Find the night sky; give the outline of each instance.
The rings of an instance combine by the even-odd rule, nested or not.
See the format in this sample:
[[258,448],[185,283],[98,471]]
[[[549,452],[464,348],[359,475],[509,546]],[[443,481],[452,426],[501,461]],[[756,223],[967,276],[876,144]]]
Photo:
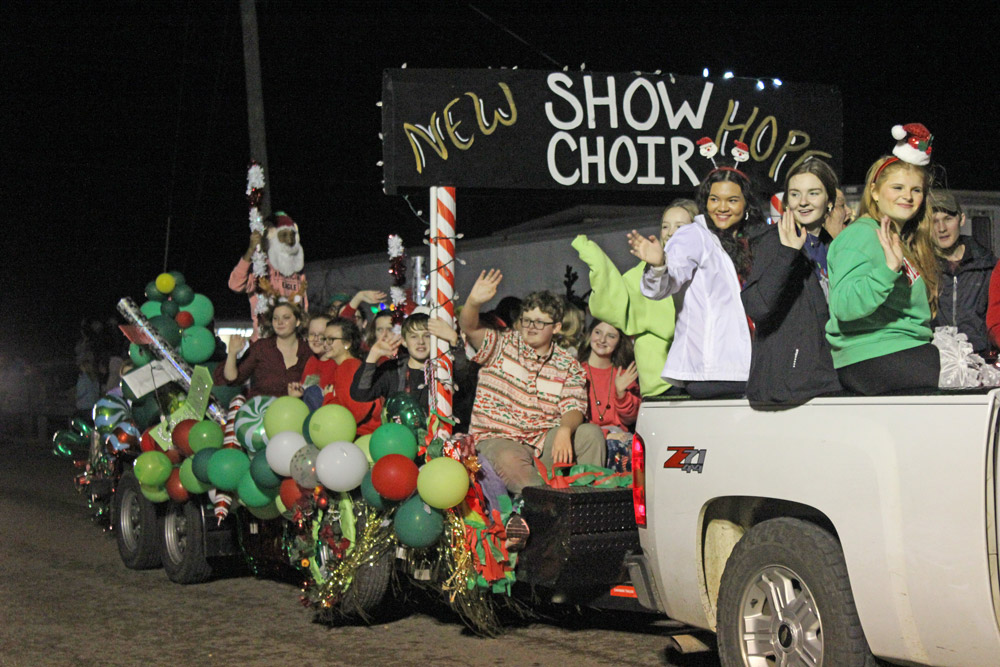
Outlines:
[[[382,69],[400,67],[471,68],[506,66],[554,70],[566,66],[604,72],[664,70],[697,76],[707,66],[715,77],[730,68],[738,75],[837,85],[844,99],[844,182],[859,183],[869,163],[892,146],[889,129],[895,123],[921,121],[935,134],[934,154],[954,189],[995,189],[997,162],[995,18],[958,9],[925,14],[908,5],[892,14],[822,9],[816,2],[797,14],[739,10],[692,11],[681,3],[591,2],[278,2],[261,0],[258,11],[272,202],[299,222],[308,260],[384,250],[386,233],[400,233],[407,244],[420,244],[424,227],[401,197],[381,194],[380,100]],[[227,275],[248,242],[245,178],[249,152],[239,1],[115,3],[4,0],[0,7],[3,94],[0,103],[0,186],[6,231],[2,245],[5,283],[0,294],[0,356],[70,356],[82,316],[111,316],[121,295],[140,299],[143,286],[162,270],[168,217],[171,222],[167,264],[213,300],[221,315],[246,315],[246,300],[226,290]],[[460,192],[459,228],[472,237],[583,202],[659,204],[658,197],[545,193]]]

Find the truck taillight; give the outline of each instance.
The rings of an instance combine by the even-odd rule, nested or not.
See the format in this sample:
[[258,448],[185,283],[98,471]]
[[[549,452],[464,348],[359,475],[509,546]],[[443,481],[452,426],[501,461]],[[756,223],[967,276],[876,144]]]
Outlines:
[[645,473],[645,449],[643,440],[636,432],[632,440],[632,468],[633,480],[632,489],[635,520],[638,527],[646,527]]

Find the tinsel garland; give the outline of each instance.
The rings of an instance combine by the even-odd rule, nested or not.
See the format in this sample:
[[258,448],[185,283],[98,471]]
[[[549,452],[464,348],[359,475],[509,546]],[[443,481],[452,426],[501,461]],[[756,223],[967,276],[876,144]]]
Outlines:
[[443,582],[441,589],[451,607],[471,630],[478,634],[489,637],[499,636],[503,630],[495,610],[495,596],[486,589],[477,585],[478,573],[476,569],[474,555],[468,547],[466,536],[466,525],[456,511],[450,509],[445,513],[447,545],[440,549],[446,572],[451,572],[450,576]]
[[388,253],[390,260],[389,272],[392,277],[392,285],[390,289],[390,295],[392,306],[392,320],[394,327],[401,326],[406,316],[405,307],[407,298],[405,290],[406,278],[406,261],[401,237],[393,234],[388,237]]
[[[246,195],[249,203],[249,226],[251,233],[257,232],[263,234],[265,229],[263,223],[262,217],[259,211],[259,206],[262,196],[262,191],[265,185],[263,168],[258,162],[252,161],[248,170]],[[252,268],[254,276],[260,278],[266,275],[267,267],[267,257],[259,243],[252,256]],[[257,312],[261,312],[260,307]]]
[[359,528],[354,546],[347,549],[337,563],[328,569],[325,580],[321,582],[307,581],[301,589],[303,604],[316,610],[318,620],[330,622],[337,616],[354,616],[366,619],[365,610],[358,608],[345,608],[344,603],[350,602],[350,596],[346,595],[357,572],[364,567],[375,567],[388,551],[395,548],[396,542],[393,533],[391,517],[393,509],[381,512],[362,501],[354,503]]

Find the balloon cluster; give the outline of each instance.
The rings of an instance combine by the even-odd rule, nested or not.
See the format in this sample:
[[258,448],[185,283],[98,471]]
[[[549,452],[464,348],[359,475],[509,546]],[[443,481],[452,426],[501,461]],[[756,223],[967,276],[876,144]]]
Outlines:
[[[215,338],[208,326],[214,318],[214,306],[206,296],[195,292],[186,282],[182,274],[174,270],[160,275],[146,285],[145,294],[148,300],[139,307],[150,323],[169,345],[179,349],[180,355],[187,362],[193,364],[203,363],[211,357],[215,349]],[[133,342],[130,346],[129,353],[131,360],[139,367],[151,361],[153,356],[147,347]]]
[[415,399],[403,393],[388,398],[382,425],[371,434],[368,449],[373,466],[361,484],[362,497],[376,509],[385,509],[398,502],[393,519],[394,533],[401,543],[416,548],[429,547],[440,539],[445,523],[443,511],[459,505],[465,498],[470,486],[469,473],[462,463],[447,457],[435,458],[419,468],[414,461],[418,451],[417,436],[426,425],[426,420]]
[[463,503],[470,486],[469,472],[462,463],[446,456],[435,458],[419,469],[416,462],[422,415],[414,399],[400,394],[387,400],[386,422],[369,435],[356,439],[356,423],[348,408],[335,404],[325,405],[311,412],[303,400],[293,397],[254,397],[238,408],[234,423],[235,443],[223,446],[223,431],[215,422],[187,420],[176,425],[171,433],[172,447],[163,452],[146,432],[139,443],[143,453],[136,459],[134,471],[144,494],[155,503],[169,498],[181,503],[191,495],[212,489],[235,494],[254,515],[266,519],[280,515],[297,520],[313,506],[324,508],[330,504],[329,493],[346,493],[359,488],[363,499],[379,511],[394,508],[393,530],[401,543],[416,548],[428,547],[440,539],[445,523],[443,511]]
[[178,502],[185,502],[194,494],[206,493],[210,488],[227,488],[241,477],[239,456],[246,457],[238,450],[221,456],[210,471],[208,463],[221,453],[223,435],[221,427],[215,421],[187,419],[177,423],[171,432],[171,446],[165,450],[153,439],[148,428],[141,436],[139,446],[142,452],[136,459],[133,470],[144,495],[153,502],[162,502],[169,499]]

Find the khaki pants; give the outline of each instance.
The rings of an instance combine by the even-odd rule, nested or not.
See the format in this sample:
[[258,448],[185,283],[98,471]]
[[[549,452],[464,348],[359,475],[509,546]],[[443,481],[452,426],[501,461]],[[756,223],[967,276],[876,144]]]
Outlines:
[[[488,438],[480,441],[477,446],[479,453],[486,457],[511,493],[519,495],[525,486],[536,486],[545,484],[534,463],[534,448],[514,440],[503,438]],[[573,440],[574,463],[604,466],[606,453],[604,436],[600,427],[589,422],[579,426],[574,433]],[[546,434],[540,459],[550,470],[552,466],[552,448],[557,428],[552,428]]]

